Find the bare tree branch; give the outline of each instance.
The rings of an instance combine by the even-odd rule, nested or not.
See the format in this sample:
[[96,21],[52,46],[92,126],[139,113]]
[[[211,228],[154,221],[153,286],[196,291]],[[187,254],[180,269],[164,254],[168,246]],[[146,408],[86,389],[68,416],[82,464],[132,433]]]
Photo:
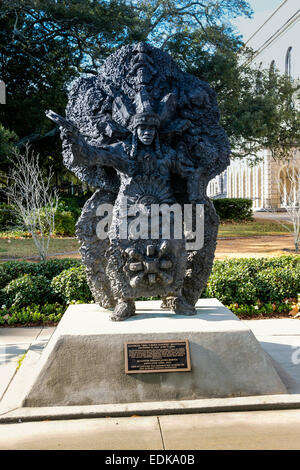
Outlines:
[[51,182],[53,174],[51,169],[48,176],[43,176],[39,163],[39,156],[30,151],[30,146],[26,144],[24,153],[15,152],[12,159],[13,166],[9,175],[9,184],[4,190],[10,202],[14,207],[24,225],[31,234],[35,245],[41,260],[45,260],[48,252],[50,239],[55,227],[54,222],[55,213],[57,209],[58,199],[56,191],[51,191]]
[[291,160],[281,171],[281,173],[278,177],[277,183],[281,201],[281,205],[286,209],[288,218],[292,225],[292,230],[282,222],[280,222],[288,231],[292,231],[294,236],[295,251],[299,254],[300,232],[300,163],[296,163],[295,160]]

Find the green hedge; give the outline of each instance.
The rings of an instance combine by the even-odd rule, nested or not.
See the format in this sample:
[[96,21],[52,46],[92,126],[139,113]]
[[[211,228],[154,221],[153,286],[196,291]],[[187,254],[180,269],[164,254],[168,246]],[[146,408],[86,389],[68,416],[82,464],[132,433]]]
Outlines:
[[59,210],[68,211],[72,212],[74,215],[76,219],[80,216],[82,208],[84,204],[87,199],[85,198],[81,198],[74,196],[71,196],[67,197],[60,197],[59,200],[59,205],[58,203]]
[[55,301],[55,295],[51,287],[51,281],[44,276],[38,275],[33,276],[25,273],[23,276],[13,280],[3,289],[5,306],[12,306],[24,307],[33,304],[44,304],[48,302]]
[[239,221],[252,220],[253,216],[252,207],[252,200],[244,198],[221,198],[219,199],[214,199],[213,201],[216,211],[219,216],[221,220],[230,220]]
[[[207,286],[201,297],[215,297],[228,306],[236,313],[240,314],[242,312],[252,314],[258,311],[265,314],[273,312],[275,306],[278,312],[284,312],[289,311],[291,299],[296,299],[300,293],[300,256],[289,255],[273,258],[246,258],[215,261]],[[65,308],[67,304],[74,302],[92,302],[92,296],[87,283],[84,267],[79,260],[64,259],[62,260],[51,260],[39,263],[19,262],[4,263],[0,265],[0,280],[1,284],[0,297],[0,324],[9,320],[13,314],[16,322],[26,323],[26,318],[31,318],[26,309],[34,305],[40,304],[40,311],[34,307],[35,318],[40,318],[41,322],[46,321],[44,316],[39,317],[38,313],[44,314],[45,304],[58,305]],[[18,311],[23,312],[22,322],[16,315]],[[48,307],[54,315],[53,307]],[[7,320],[2,320],[6,316]]]
[[64,235],[75,236],[75,228],[76,222],[79,217],[80,216],[85,199],[72,196],[70,197],[65,197],[59,199],[58,207],[55,216],[55,228],[54,232],[58,235]]
[[55,215],[55,234],[64,235],[75,236],[75,228],[76,222],[80,215],[86,198],[81,198],[73,196],[68,197],[64,197],[59,199],[58,207],[57,211]]
[[270,258],[233,259],[222,261],[215,261],[211,275],[209,279],[207,287],[201,297],[216,297],[227,306],[233,303],[248,305],[253,305],[258,301],[265,303],[280,301],[290,298],[296,298],[300,292],[300,256],[280,256],[282,257]]
[[273,316],[274,313],[282,315],[290,312],[293,306],[291,302],[287,301],[282,303],[275,302],[271,303],[250,305],[230,304],[228,307],[233,313],[241,317],[248,317],[269,316]]
[[85,269],[83,265],[78,267],[74,267],[63,271],[57,276],[52,280],[51,285],[52,291],[59,296],[64,302],[69,303],[72,301],[78,301],[89,302],[93,299],[89,288],[87,283]]
[[76,217],[74,215],[71,211],[58,211],[55,213],[54,220],[55,226],[54,233],[57,235],[74,236],[75,234]]
[[35,323],[42,324],[49,324],[58,323],[62,317],[65,311],[65,306],[55,303],[57,304],[47,304],[42,306],[33,304],[29,306],[24,307],[14,306],[0,310],[0,325],[12,325],[21,324],[23,325]]
[[49,281],[59,274],[64,270],[81,265],[81,261],[76,259],[54,259],[36,263],[24,261],[16,261],[1,263],[0,266],[0,289],[4,288],[5,286],[13,280],[19,278],[25,274],[29,274],[34,276],[39,275],[45,276]]
[[3,230],[13,226],[17,225],[17,215],[14,209],[14,207],[5,203],[0,203],[0,230]]

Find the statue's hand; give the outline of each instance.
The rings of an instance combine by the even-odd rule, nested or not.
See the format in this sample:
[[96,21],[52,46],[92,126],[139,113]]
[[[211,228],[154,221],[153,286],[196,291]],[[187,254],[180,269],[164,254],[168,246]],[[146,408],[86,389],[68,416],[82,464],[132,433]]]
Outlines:
[[60,137],[64,144],[73,145],[73,144],[78,145],[79,145],[85,142],[83,138],[79,133],[64,127],[59,127],[60,131]]
[[88,163],[87,156],[87,150],[86,152],[87,145],[85,140],[83,136],[79,132],[75,132],[71,129],[60,127],[60,135],[63,142],[63,148],[71,147],[72,152],[73,156],[73,165],[85,165]]

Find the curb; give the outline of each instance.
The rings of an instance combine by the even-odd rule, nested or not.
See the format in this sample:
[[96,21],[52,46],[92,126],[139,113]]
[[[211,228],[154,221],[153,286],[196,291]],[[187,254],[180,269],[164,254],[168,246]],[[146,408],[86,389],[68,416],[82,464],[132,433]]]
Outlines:
[[296,409],[300,409],[300,394],[295,395],[267,395],[263,396],[213,399],[190,400],[159,402],[129,403],[122,404],[100,405],[50,407],[32,408],[20,408],[5,412],[0,417],[0,424],[5,424],[27,422],[50,420],[62,420],[96,418],[124,417],[141,416],[151,416],[208,413],[235,412],[262,411]]

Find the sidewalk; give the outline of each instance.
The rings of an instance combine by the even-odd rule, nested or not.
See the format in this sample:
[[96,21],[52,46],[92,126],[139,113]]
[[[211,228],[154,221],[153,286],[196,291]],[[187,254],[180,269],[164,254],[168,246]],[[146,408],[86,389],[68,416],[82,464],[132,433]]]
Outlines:
[[300,393],[300,319],[292,319],[249,320],[244,321],[254,334],[263,348],[271,357],[274,361],[275,367],[287,387],[289,393],[293,394]]
[[48,449],[56,450],[175,450],[222,449],[226,450],[235,449],[272,449],[300,450],[300,410],[280,410],[276,411],[235,412],[148,417],[83,419],[63,421],[54,421],[14,424],[1,424],[0,429],[0,450],[44,450]]
[[[33,422],[16,424],[0,424],[0,449],[79,449],[128,450],[149,449],[156,450],[165,449],[169,450],[190,449],[300,449],[300,410],[276,410],[268,411],[229,412],[140,417],[136,416],[128,418],[107,418]],[[268,354],[273,358],[275,366],[286,384],[290,394],[300,393],[300,321],[295,319],[274,319],[245,321]],[[31,346],[40,354],[54,331],[54,328],[36,328],[0,329],[0,395],[2,396],[16,372],[18,361]]]
[[56,327],[30,327],[28,328],[0,328],[0,402],[6,390],[16,373],[19,365],[18,363],[24,356],[30,347],[35,350],[41,353],[48,342]]

